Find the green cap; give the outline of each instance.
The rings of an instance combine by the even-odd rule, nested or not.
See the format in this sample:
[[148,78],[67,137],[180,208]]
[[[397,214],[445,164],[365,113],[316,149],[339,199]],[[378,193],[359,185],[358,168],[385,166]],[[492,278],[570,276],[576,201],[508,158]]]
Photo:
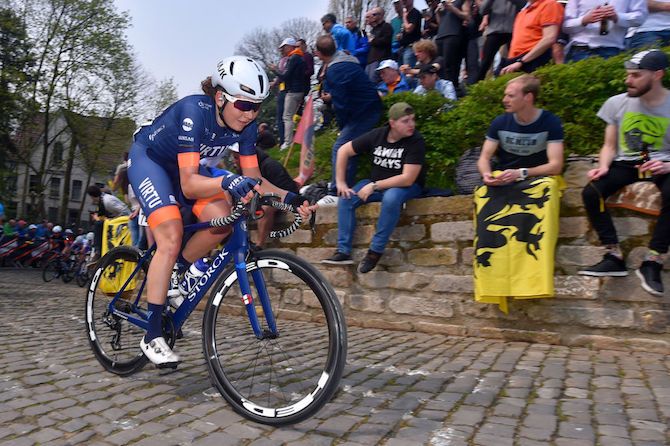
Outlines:
[[405,116],[411,115],[415,113],[413,108],[409,104],[405,102],[399,102],[392,105],[389,110],[388,115],[389,119],[393,120],[397,120]]

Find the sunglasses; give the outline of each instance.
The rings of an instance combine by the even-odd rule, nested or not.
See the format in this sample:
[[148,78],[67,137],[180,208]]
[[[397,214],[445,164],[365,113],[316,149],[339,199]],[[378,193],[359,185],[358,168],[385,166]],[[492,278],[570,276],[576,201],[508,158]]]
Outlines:
[[232,103],[235,108],[243,112],[251,111],[255,112],[259,110],[261,106],[261,103],[253,102],[240,99],[232,96],[224,92],[222,92],[227,101]]

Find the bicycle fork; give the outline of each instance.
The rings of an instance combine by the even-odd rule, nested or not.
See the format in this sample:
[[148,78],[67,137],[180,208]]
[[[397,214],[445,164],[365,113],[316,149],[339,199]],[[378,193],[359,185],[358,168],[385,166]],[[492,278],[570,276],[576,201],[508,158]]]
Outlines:
[[245,306],[246,311],[255,336],[259,339],[276,339],[279,335],[264,277],[260,268],[255,268],[251,273],[252,278],[256,288],[268,329],[264,331],[261,327],[255,305],[254,305],[251,288],[246,271],[247,264],[246,264],[243,253],[238,252],[236,256],[235,266],[239,287],[242,295],[241,299]]

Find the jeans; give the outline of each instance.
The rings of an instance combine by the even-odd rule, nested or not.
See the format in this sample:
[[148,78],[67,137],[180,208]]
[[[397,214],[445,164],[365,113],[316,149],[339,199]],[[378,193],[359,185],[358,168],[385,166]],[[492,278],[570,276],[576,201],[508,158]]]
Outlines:
[[[345,254],[351,254],[353,243],[353,239],[356,222],[355,209],[366,203],[377,202],[382,203],[376,226],[376,230],[370,245],[370,250],[379,253],[383,253],[390,237],[398,222],[403,204],[409,200],[415,198],[421,194],[421,187],[416,183],[411,186],[390,188],[380,192],[373,192],[364,203],[356,194],[349,198],[340,197],[338,201],[338,231],[337,250]],[[364,179],[357,183],[352,189],[357,192],[370,183],[371,179]]]
[[138,247],[140,242],[140,228],[138,220],[138,217],[136,217],[128,220],[128,226],[130,233],[132,244],[134,247]]
[[285,97],[284,102],[283,113],[284,137],[284,143],[292,144],[293,140],[293,130],[294,126],[293,117],[297,111],[302,101],[304,96],[302,92],[288,92]]
[[656,31],[638,32],[630,38],[630,48],[653,47],[657,48],[670,45],[670,30],[663,30],[661,31]]
[[[331,160],[332,171],[330,188],[329,192],[332,196],[336,194],[336,169],[337,153],[340,147],[346,143],[360,136],[369,131],[378,123],[381,116],[381,110],[376,109],[374,112],[367,114],[364,118],[350,123],[344,126],[332,147]],[[348,185],[351,186],[355,183],[358,160],[358,156],[349,158],[346,173],[346,180]]]
[[615,47],[605,47],[591,48],[579,46],[572,46],[566,55],[565,62],[577,62],[592,57],[599,57],[606,59],[620,54],[622,50]]
[[[638,170],[632,163],[614,161],[606,175],[588,184],[581,193],[589,219],[593,228],[597,233],[602,245],[613,245],[618,244],[618,237],[611,217],[606,208],[601,212],[601,199],[605,200],[611,195],[626,185],[640,181]],[[652,181],[660,188],[662,197],[662,207],[648,248],[661,253],[666,253],[670,244],[670,175],[666,174],[652,177]]]

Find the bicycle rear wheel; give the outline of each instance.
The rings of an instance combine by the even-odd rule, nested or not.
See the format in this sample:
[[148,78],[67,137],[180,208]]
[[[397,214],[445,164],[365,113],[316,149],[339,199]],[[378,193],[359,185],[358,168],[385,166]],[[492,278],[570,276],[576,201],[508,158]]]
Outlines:
[[57,259],[52,259],[44,265],[42,273],[42,277],[45,282],[49,282],[56,278],[60,277],[60,261]]
[[89,271],[84,260],[77,263],[75,268],[76,274],[75,272],[76,282],[79,287],[84,287],[89,279]]
[[[224,272],[212,291],[205,312],[203,324],[203,346],[211,381],[236,412],[256,422],[272,425],[284,425],[299,422],[313,415],[333,396],[339,384],[346,358],[346,327],[341,307],[333,290],[320,273],[309,263],[291,254],[265,249],[254,254],[247,262],[247,271],[257,311],[265,336],[259,340],[253,333],[237,283],[238,279],[234,268],[230,267]],[[269,295],[279,334],[271,335],[258,298],[259,284],[254,284],[253,274],[262,276]]]
[[[108,308],[111,301],[124,284],[137,265],[141,257],[139,250],[128,246],[121,246],[112,249],[102,258],[93,274],[88,288],[86,302],[86,327],[89,343],[97,359],[106,370],[119,375],[129,375],[142,369],[148,360],[143,354],[139,346],[140,340],[146,331],[124,319],[109,312]],[[127,313],[133,313],[132,307],[140,287],[144,281],[148,267],[147,261],[127,287],[121,298],[115,302],[116,308]],[[146,310],[145,288],[139,304]]]
[[61,276],[61,278],[64,283],[68,283],[72,281],[74,279],[75,273],[75,266],[74,261],[70,259],[71,260],[66,260],[63,265],[63,270]]

